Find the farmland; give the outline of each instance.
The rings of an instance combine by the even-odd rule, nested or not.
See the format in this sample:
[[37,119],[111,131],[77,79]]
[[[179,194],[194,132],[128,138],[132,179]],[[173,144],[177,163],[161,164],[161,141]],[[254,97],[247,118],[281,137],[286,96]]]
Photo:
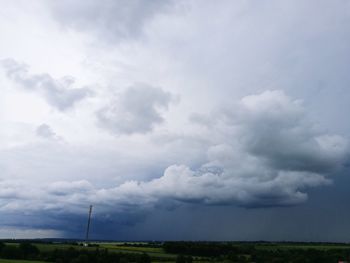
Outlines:
[[[217,262],[278,262],[289,259],[285,262],[336,262],[350,259],[350,244],[314,243],[290,243],[284,242],[280,243],[262,242],[149,242],[90,242],[89,246],[85,246],[80,242],[45,242],[34,240],[30,243],[26,242],[7,241],[2,243],[2,247],[0,263],[23,263],[54,262],[72,262],[76,263],[83,262],[96,262],[97,258],[103,258],[100,262],[154,262],[158,263],[165,262],[192,262],[196,263]],[[33,261],[24,261],[32,258]]]

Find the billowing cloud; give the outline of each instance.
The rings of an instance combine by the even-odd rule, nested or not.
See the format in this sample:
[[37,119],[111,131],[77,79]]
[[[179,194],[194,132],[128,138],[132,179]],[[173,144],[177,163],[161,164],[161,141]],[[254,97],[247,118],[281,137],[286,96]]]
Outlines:
[[[211,136],[216,137],[216,143],[207,148],[207,160],[199,167],[191,168],[185,165],[175,164],[166,168],[162,176],[148,181],[126,181],[118,186],[100,188],[85,180],[68,182],[64,181],[33,185],[31,191],[23,191],[23,182],[1,181],[1,191],[2,203],[0,209],[4,211],[21,209],[38,210],[61,210],[73,213],[86,212],[80,208],[89,203],[97,204],[101,211],[126,212],[132,207],[143,209],[153,208],[160,204],[178,205],[182,203],[223,204],[250,207],[295,205],[307,201],[307,188],[331,184],[331,174],[342,168],[349,156],[349,149],[347,140],[341,136],[323,133],[316,128],[308,119],[301,102],[290,98],[281,91],[267,91],[260,94],[245,97],[233,107],[220,111],[209,128]],[[137,92],[132,87],[125,94]]]
[[25,90],[32,91],[36,91],[42,94],[50,105],[62,111],[67,109],[73,106],[77,102],[92,94],[92,91],[88,88],[85,87],[81,88],[73,88],[71,87],[74,82],[73,78],[67,76],[61,79],[55,79],[50,75],[46,73],[40,74],[33,74],[29,73],[27,65],[18,62],[12,59],[6,59],[1,61],[1,64],[9,78]]
[[259,95],[248,96],[242,99],[236,112],[228,113],[232,120],[228,120],[229,125],[237,126],[240,130],[242,142],[245,148],[250,154],[267,162],[270,166],[280,170],[317,172],[324,173],[333,171],[344,163],[348,152],[348,141],[343,137],[318,131],[315,124],[308,120],[300,101],[291,99],[281,91],[266,91]]
[[155,125],[162,123],[164,120],[161,112],[168,109],[169,103],[171,102],[172,96],[169,92],[165,92],[160,88],[150,86],[143,84],[138,84],[127,88],[127,89],[112,100],[109,105],[103,108],[97,112],[98,121],[101,126],[106,128],[113,133],[119,134],[146,133],[152,131]]

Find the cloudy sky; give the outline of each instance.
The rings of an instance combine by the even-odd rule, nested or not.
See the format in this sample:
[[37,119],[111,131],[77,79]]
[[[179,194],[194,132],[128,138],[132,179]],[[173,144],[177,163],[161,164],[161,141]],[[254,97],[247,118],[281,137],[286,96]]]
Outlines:
[[350,2],[346,0],[284,1],[223,0],[217,1],[183,0],[110,0],[10,1],[0,0],[0,177],[0,237],[84,237],[89,204],[94,205],[91,238],[134,240],[269,240],[350,241],[350,176],[349,114],[350,110]]

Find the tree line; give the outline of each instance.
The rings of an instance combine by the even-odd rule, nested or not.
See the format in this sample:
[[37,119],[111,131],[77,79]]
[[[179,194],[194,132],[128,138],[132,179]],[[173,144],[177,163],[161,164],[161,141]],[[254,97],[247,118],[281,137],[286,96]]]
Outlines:
[[345,248],[318,249],[310,248],[303,248],[279,249],[278,245],[273,249],[268,249],[258,248],[253,242],[252,244],[246,243],[239,244],[220,242],[165,242],[163,246],[164,250],[168,253],[205,257],[216,262],[233,262],[237,263],[241,262],[278,263],[286,262],[293,263],[325,263],[343,261],[350,262],[350,248]]
[[0,258],[11,259],[32,260],[36,260],[59,263],[150,263],[151,261],[150,256],[144,253],[140,254],[134,253],[118,253],[110,252],[106,249],[101,249],[97,248],[94,250],[80,249],[76,249],[72,247],[65,249],[57,249],[50,251],[40,251],[36,246],[26,242],[21,243],[17,246],[18,245],[8,245],[0,242]]

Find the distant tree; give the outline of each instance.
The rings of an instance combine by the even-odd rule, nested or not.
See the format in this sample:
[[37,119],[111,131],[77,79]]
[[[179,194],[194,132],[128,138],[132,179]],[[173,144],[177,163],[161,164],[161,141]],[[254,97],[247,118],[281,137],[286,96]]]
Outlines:
[[35,258],[40,252],[38,248],[30,243],[24,242],[19,244],[19,249],[24,258]]
[[22,259],[23,257],[20,250],[16,247],[11,245],[7,245],[2,248],[0,256],[3,258],[12,259]]
[[0,252],[1,254],[1,250],[6,246],[3,242],[0,242]]

